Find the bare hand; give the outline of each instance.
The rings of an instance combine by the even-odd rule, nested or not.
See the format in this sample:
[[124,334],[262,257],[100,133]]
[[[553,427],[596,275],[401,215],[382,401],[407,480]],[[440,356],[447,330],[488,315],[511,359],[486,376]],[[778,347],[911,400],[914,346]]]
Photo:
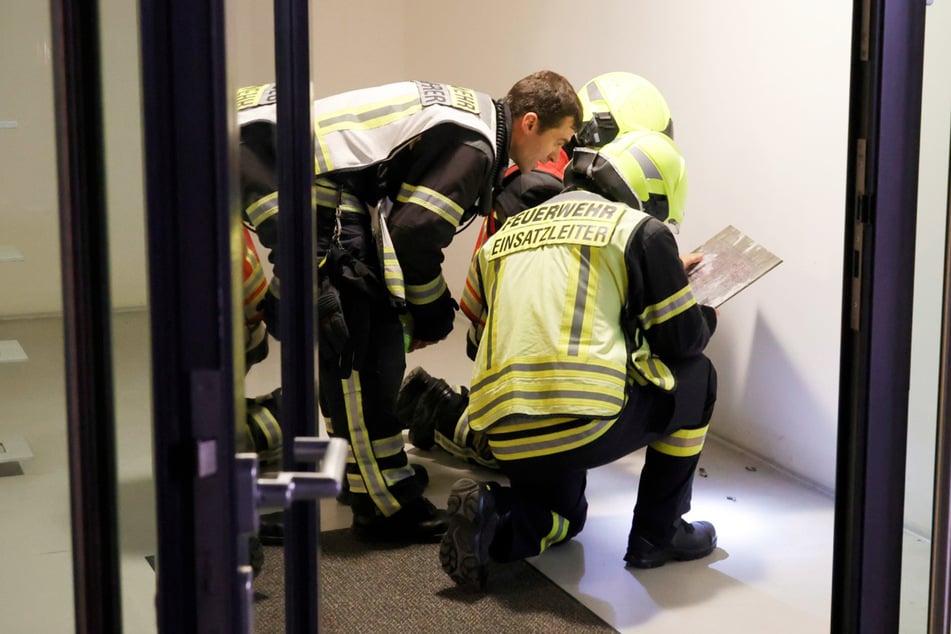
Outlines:
[[413,339],[409,345],[408,352],[410,352],[424,348],[437,342],[417,340],[418,339]]
[[689,272],[692,268],[701,262],[703,258],[703,253],[690,253],[689,254],[681,255],[680,257],[683,263],[684,268],[685,272]]

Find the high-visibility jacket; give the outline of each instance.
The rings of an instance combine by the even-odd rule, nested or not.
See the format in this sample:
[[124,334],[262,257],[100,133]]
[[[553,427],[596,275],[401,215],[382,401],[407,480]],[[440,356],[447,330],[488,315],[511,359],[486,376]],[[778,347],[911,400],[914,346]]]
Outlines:
[[[495,195],[493,209],[483,222],[473,250],[473,258],[485,243],[503,224],[505,218],[510,217],[526,209],[540,204],[555,196],[563,190],[564,171],[569,161],[568,153],[563,148],[555,161],[539,162],[531,172],[521,172],[515,164],[506,170],[500,187]],[[459,303],[461,311],[472,320],[476,320],[475,312],[479,309],[468,306],[465,302],[466,295],[464,293]],[[467,354],[473,359],[477,345],[470,330],[467,340]]]
[[546,428],[553,429],[550,444],[579,444],[592,441],[608,429],[626,402],[626,391],[634,384],[671,392],[677,383],[664,361],[700,354],[712,334],[691,292],[673,236],[663,223],[643,212],[584,191],[569,191],[509,219],[478,253],[470,269],[463,301],[469,306],[481,306],[477,319],[479,338],[470,390],[469,423],[474,430],[528,431],[537,438]]
[[[487,95],[463,88],[428,82],[401,82],[337,94],[314,102],[315,174],[320,180],[331,179],[371,209],[381,202],[404,280],[387,279],[388,287],[404,289],[418,339],[437,340],[448,334],[454,313],[453,304],[441,270],[442,250],[450,243],[460,223],[478,211],[485,213],[508,161],[509,129],[507,105],[495,102]],[[251,151],[257,157],[273,155],[273,135],[255,133],[253,129],[274,124],[277,98],[272,84],[241,89],[238,100],[242,142],[251,147],[255,138],[271,146]],[[276,241],[276,231],[261,226],[277,215],[277,199],[258,205],[263,189],[244,185],[245,207],[254,207],[249,219],[266,246]],[[243,182],[255,173],[243,164]],[[384,250],[382,262],[390,259]]]

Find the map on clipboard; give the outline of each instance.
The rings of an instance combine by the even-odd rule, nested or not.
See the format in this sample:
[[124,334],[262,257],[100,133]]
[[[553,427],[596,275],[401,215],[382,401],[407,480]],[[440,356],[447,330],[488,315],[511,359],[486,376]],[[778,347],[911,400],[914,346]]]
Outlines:
[[731,225],[729,225],[692,252],[704,254],[702,261],[688,270],[688,280],[697,303],[703,305],[718,307],[781,263],[781,259]]

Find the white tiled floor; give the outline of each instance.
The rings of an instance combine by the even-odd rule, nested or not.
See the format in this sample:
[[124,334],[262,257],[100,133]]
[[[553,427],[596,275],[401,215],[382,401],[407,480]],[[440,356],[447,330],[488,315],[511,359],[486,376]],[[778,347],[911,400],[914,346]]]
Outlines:
[[[621,632],[796,633],[829,632],[833,525],[832,498],[715,439],[709,440],[700,463],[706,476],[696,478],[692,518],[712,520],[719,531],[719,548],[707,559],[645,571],[626,570],[622,559],[643,453],[592,472],[589,481],[590,512],[585,530],[574,542],[534,558],[531,563]],[[21,464],[0,464],[0,632],[14,634],[73,632],[71,569],[61,322],[57,318],[25,321],[0,321],[0,339],[18,339],[29,357],[27,362],[0,364],[0,443],[6,434],[26,438],[35,457]],[[148,327],[145,312],[115,314],[114,336],[123,613],[126,633],[154,633],[154,574],[143,558],[155,552],[154,504],[151,475],[151,417]],[[909,534],[906,539],[902,633],[925,632],[928,543]],[[458,327],[448,342],[410,355],[409,368],[419,364],[453,382],[467,382],[468,366],[463,354],[462,333]],[[411,458],[429,467],[431,500],[444,506],[451,484],[461,475],[492,476],[453,461],[440,451],[424,452],[410,447]],[[249,376],[249,395],[272,388],[279,366],[276,353]],[[329,499],[322,504],[322,522],[325,529],[349,525],[349,510]]]

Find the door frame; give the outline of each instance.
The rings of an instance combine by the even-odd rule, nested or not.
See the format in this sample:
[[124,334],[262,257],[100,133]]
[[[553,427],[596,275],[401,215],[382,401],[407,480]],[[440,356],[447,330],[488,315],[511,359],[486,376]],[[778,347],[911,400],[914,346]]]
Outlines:
[[836,633],[897,632],[899,622],[912,313],[924,35],[925,1],[857,0],[854,5],[843,282],[831,630]]

